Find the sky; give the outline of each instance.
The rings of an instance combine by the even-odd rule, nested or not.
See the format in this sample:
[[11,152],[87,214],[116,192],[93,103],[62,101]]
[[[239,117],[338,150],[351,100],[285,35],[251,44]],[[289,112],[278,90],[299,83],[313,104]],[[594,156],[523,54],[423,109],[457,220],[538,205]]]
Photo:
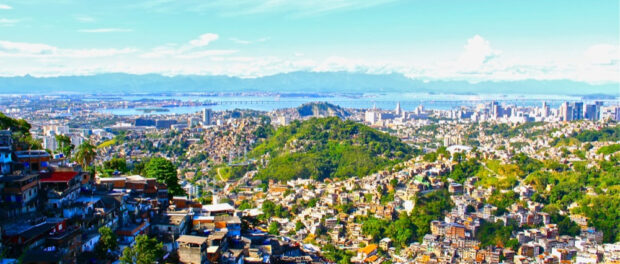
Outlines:
[[166,75],[226,75],[250,78],[296,71],[344,71],[377,74],[399,73],[411,78],[425,80],[507,81],[528,79],[545,80],[571,80],[592,83],[620,83],[620,9],[618,0],[577,1],[569,0],[456,0],[446,1],[426,0],[196,0],[105,0],[0,0],[0,76],[39,76],[84,75],[117,72],[140,74],[156,73]]

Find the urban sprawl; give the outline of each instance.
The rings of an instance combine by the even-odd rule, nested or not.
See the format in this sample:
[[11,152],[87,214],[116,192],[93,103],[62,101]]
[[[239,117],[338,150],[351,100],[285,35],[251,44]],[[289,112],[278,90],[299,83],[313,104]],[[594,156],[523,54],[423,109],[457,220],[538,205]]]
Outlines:
[[[544,102],[536,107],[487,102],[451,110],[404,109],[396,102],[394,110],[372,109],[346,109],[325,102],[309,103],[293,108],[269,111],[239,110],[214,111],[201,103],[172,100],[129,101],[121,100],[87,100],[62,96],[15,96],[2,98],[0,121],[0,263],[418,263],[620,263],[620,107],[617,101],[566,102],[555,108]],[[98,110],[129,107],[146,109],[140,116],[117,116]],[[170,114],[156,109],[180,106],[207,107],[192,114]]]

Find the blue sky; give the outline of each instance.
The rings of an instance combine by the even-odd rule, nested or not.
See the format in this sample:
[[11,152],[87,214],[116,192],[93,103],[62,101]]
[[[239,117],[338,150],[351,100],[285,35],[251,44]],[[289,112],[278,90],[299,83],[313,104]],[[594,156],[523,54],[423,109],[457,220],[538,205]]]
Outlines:
[[373,73],[401,73],[412,78],[470,80],[567,79],[597,83],[620,82],[619,45],[619,0],[582,1],[466,0],[441,1],[399,0],[201,0],[109,1],[75,0],[41,1],[29,0],[0,0],[0,76],[26,75],[45,76],[90,74],[109,72],[180,74],[220,74],[247,77],[254,77],[293,71],[349,71]]

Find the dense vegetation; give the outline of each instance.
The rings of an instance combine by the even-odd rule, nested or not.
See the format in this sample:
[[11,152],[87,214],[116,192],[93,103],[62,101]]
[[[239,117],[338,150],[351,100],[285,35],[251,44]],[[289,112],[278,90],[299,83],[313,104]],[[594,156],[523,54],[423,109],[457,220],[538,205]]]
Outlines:
[[[593,166],[588,166],[588,162],[575,161],[570,166],[552,160],[540,161],[519,153],[512,159],[512,163],[505,164],[495,160],[484,160],[485,169],[481,169],[475,174],[481,179],[477,184],[487,187],[493,186],[499,190],[512,189],[521,178],[523,183],[532,186],[535,192],[530,199],[545,205],[544,210],[552,215],[551,222],[557,224],[561,234],[575,235],[579,233],[579,227],[567,217],[559,214],[560,210],[572,214],[580,214],[588,217],[588,225],[594,227],[604,233],[604,242],[611,242],[620,241],[620,229],[616,226],[620,219],[620,188],[620,164],[618,159],[619,155],[611,155],[608,160],[600,160],[591,162]],[[496,191],[488,198],[487,202],[497,207],[496,215],[504,214],[510,205],[520,202],[517,193],[510,191]],[[602,151],[611,154],[615,152],[614,145],[610,145]],[[571,210],[567,209],[574,204],[579,205]],[[472,164],[469,168],[478,166]]]
[[604,146],[597,150],[597,154],[602,154],[607,155],[612,154],[616,152],[620,151],[620,144],[611,144],[613,145]]
[[604,128],[600,130],[585,130],[580,132],[573,135],[576,139],[582,142],[603,141],[620,141],[620,126],[616,126],[615,128]]
[[146,235],[138,235],[135,240],[135,243],[133,247],[127,247],[123,250],[123,254],[119,260],[121,264],[144,264],[155,263],[163,257],[165,253],[163,249],[163,243],[159,241],[155,238],[150,238]]
[[[573,150],[569,151],[564,148],[564,158],[572,154],[585,161],[562,162],[553,159],[539,160],[519,152],[508,162],[491,159],[486,160],[474,159],[467,159],[461,155],[453,155],[452,160],[458,162],[446,176],[460,182],[472,176],[480,178],[475,184],[486,188],[493,187],[497,190],[485,201],[497,207],[496,215],[503,215],[514,203],[523,203],[512,189],[520,182],[534,187],[535,191],[531,199],[544,205],[544,211],[550,213],[552,223],[557,224],[561,235],[576,235],[580,233],[580,227],[570,220],[568,215],[580,214],[588,218],[588,225],[604,233],[604,242],[609,243],[620,241],[620,230],[617,226],[620,221],[620,176],[620,144],[611,144],[597,149],[595,153],[606,155],[604,159],[589,161],[585,154],[595,146],[590,142],[611,142],[620,140],[620,126],[597,130],[585,130],[566,136],[555,137],[550,144],[556,147],[572,146]],[[480,238],[484,245],[499,244],[510,246],[508,227],[503,228],[495,223],[485,223]],[[520,126],[496,125],[487,124],[485,128],[486,134],[499,134],[508,138],[522,133],[527,136],[544,133],[531,131],[544,131],[537,128],[535,123]],[[435,152],[425,154],[425,161],[434,161],[440,157],[449,158],[445,150],[440,148]]]
[[355,176],[361,177],[370,174],[406,159],[413,153],[413,149],[400,141],[395,137],[382,133],[364,125],[350,121],[343,121],[335,117],[328,118],[313,118],[304,122],[296,121],[289,125],[278,129],[275,134],[257,146],[250,155],[258,158],[266,154],[270,156],[268,164],[259,170],[257,177],[261,179],[268,179],[287,180],[295,178],[311,178],[320,180],[328,178],[345,178]]
[[421,241],[424,235],[430,232],[430,221],[443,218],[444,213],[452,208],[453,204],[450,199],[449,193],[445,189],[431,192],[427,194],[416,197],[415,202],[415,207],[411,214],[401,213],[396,221],[388,221],[371,216],[363,220],[362,229],[363,234],[372,237],[375,242],[384,237],[388,237],[392,239],[395,246],[399,248],[404,247],[414,241]]
[[178,182],[177,173],[177,169],[175,165],[170,161],[164,158],[157,157],[152,159],[144,166],[145,176],[149,178],[156,178],[158,182],[166,184],[168,189],[169,195],[174,196],[185,195],[185,191],[181,187]]
[[484,221],[481,225],[479,230],[476,234],[476,239],[481,242],[481,247],[494,246],[499,246],[507,248],[512,248],[513,250],[517,250],[519,243],[517,239],[511,239],[512,232],[516,228],[514,223],[510,223],[506,226],[501,220],[495,223]]
[[246,164],[231,166],[224,164],[216,166],[209,172],[209,176],[214,179],[221,180],[238,179],[244,176],[246,172],[253,170],[257,167],[253,164],[249,164],[245,165]]
[[450,195],[447,190],[443,189],[442,190],[438,190],[422,196],[418,196],[415,201],[415,207],[411,214],[412,223],[416,226],[416,231],[414,239],[421,242],[422,239],[425,234],[430,233],[430,221],[443,218],[444,213],[451,209],[454,205],[450,198]]
[[30,133],[31,124],[22,119],[16,119],[9,117],[2,113],[0,113],[0,130],[11,130],[14,142],[14,146],[17,149],[41,149],[41,143],[33,138]]

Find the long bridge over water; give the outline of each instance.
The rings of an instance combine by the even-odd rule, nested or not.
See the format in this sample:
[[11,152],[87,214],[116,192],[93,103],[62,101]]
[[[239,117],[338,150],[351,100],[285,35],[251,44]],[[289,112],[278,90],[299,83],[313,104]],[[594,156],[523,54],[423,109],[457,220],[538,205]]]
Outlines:
[[[403,100],[359,100],[355,99],[347,100],[325,100],[321,101],[337,105],[348,105],[352,104],[359,105],[370,105],[377,104],[386,105],[390,104],[395,105],[400,102],[402,104],[413,104],[436,105],[452,105],[454,106],[469,105],[484,103],[490,103],[494,101],[506,104],[520,104],[527,103],[531,104],[536,103],[542,103],[543,100],[539,99],[513,99],[483,99],[461,100],[430,100],[422,98],[418,100],[407,99]],[[213,100],[208,103],[215,105],[256,105],[279,104],[292,104],[300,105],[306,103],[313,102],[310,100],[275,100]],[[544,100],[549,103],[557,102],[558,103],[564,102],[565,100],[554,99]]]

